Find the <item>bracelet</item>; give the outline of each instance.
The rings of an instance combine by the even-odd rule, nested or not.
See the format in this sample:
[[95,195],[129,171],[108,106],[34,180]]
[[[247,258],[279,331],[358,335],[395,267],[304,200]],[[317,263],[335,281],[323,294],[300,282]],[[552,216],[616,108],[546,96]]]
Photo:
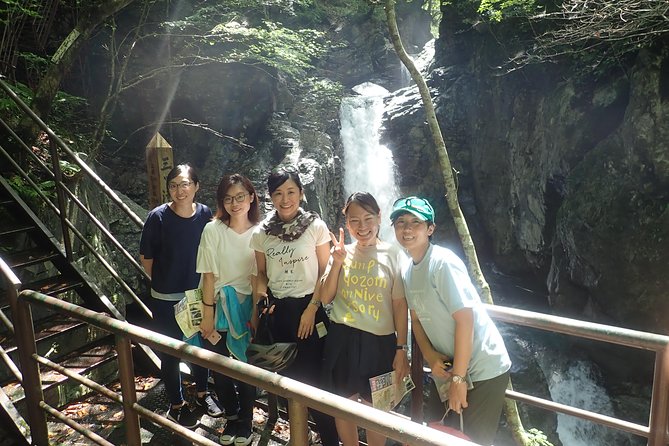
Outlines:
[[319,300],[313,299],[309,302],[311,305],[320,306],[321,302]]
[[206,303],[203,300],[202,303],[204,306],[211,307],[215,307],[215,303],[210,304]]
[[404,344],[400,345],[398,345],[396,346],[396,350],[401,350],[408,351],[408,345]]

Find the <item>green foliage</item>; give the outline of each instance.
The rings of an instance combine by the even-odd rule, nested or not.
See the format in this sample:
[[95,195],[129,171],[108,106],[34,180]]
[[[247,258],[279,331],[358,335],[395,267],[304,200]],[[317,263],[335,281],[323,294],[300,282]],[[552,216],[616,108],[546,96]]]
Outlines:
[[529,442],[528,444],[532,446],[553,446],[553,444],[549,441],[547,436],[541,431],[537,429],[533,428],[525,432],[528,437]]
[[19,52],[18,57],[23,63],[27,72],[37,77],[44,73],[49,63],[47,59],[30,52]]
[[7,18],[23,15],[35,18],[39,18],[40,16],[39,11],[42,0],[3,0],[0,6],[0,23],[7,26],[8,22]]
[[339,83],[326,78],[317,78],[311,77],[306,79],[302,85],[307,92],[305,101],[316,110],[339,110],[343,90],[343,86]]
[[76,175],[81,171],[81,167],[78,165],[65,160],[59,160],[59,165],[62,173],[65,177],[70,178],[74,177]]
[[210,45],[226,44],[230,50],[222,54],[222,61],[246,63],[252,65],[259,64],[274,68],[289,75],[297,77],[304,75],[305,71],[312,68],[312,60],[325,52],[328,44],[323,32],[310,29],[302,29],[294,30],[283,27],[278,23],[264,20],[260,25],[255,27],[236,22],[229,22],[215,26],[210,34],[202,39]]
[[375,8],[373,4],[368,0],[315,0],[311,1],[304,1],[300,8],[295,8],[297,16],[306,23],[320,24],[325,23],[343,23],[349,21],[354,17],[371,12],[378,15],[378,18],[384,20],[385,16],[381,7]]
[[536,0],[481,0],[478,10],[479,14],[480,14],[490,21],[499,22],[507,18],[521,16],[525,16],[536,13],[537,9],[541,7]]
[[[17,175],[14,175],[9,178],[9,183],[26,203],[33,205],[39,204],[41,202],[41,198],[38,192],[23,178]],[[37,183],[39,190],[48,198],[53,198],[55,195],[55,181],[50,180]]]

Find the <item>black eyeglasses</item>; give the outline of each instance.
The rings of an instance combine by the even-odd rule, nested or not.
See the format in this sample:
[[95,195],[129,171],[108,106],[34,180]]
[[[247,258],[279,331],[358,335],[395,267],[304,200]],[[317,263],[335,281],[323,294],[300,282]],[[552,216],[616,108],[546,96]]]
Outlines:
[[233,200],[239,203],[243,202],[245,199],[249,194],[245,193],[241,193],[234,196],[225,196],[223,200],[224,204],[230,204],[234,201]]
[[168,187],[170,191],[174,191],[180,188],[186,190],[190,188],[193,183],[192,181],[182,181],[184,182],[176,183],[169,183]]

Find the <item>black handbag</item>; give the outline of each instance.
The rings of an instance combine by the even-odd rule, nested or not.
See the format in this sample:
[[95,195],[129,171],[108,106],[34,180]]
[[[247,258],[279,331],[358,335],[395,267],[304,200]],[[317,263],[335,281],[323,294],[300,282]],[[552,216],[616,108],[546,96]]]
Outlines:
[[268,297],[258,303],[258,312],[259,318],[257,330],[246,352],[248,363],[263,368],[269,371],[278,372],[290,366],[294,360],[297,354],[297,345],[295,342],[281,343],[275,343],[272,334],[272,327],[275,322],[274,303],[275,299],[268,290]]

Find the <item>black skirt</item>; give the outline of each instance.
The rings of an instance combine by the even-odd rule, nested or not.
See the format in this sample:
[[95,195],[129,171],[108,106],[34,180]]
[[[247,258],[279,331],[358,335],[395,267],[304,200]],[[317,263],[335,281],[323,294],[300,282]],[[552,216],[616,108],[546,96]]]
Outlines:
[[371,392],[368,379],[393,370],[392,365],[396,352],[396,335],[392,334],[380,336],[342,324],[331,322],[325,346],[323,370],[323,380],[325,389],[341,396],[348,397],[358,394],[366,401],[371,402]]

